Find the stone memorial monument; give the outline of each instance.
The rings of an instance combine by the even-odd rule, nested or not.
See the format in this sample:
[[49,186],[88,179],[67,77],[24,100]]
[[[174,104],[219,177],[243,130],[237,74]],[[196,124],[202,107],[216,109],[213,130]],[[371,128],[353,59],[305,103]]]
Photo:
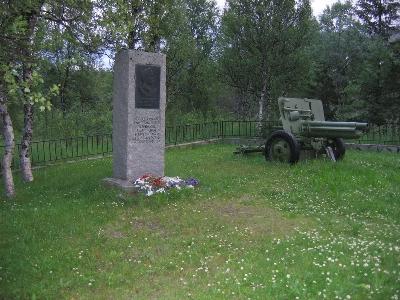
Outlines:
[[166,57],[162,54],[130,50],[123,50],[117,54],[114,69],[113,96],[113,178],[108,178],[104,180],[106,184],[129,190],[133,189],[132,181],[145,174],[152,174],[158,176],[164,176],[165,127],[166,81]]

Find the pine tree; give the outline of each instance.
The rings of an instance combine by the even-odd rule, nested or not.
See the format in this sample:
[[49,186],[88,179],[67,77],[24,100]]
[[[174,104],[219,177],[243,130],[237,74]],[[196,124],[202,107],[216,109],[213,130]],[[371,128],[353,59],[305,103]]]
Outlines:
[[366,26],[367,29],[370,34],[375,34],[387,38],[396,28],[396,23],[400,18],[400,2],[397,0],[359,0],[357,3],[357,13],[359,17],[363,22]]

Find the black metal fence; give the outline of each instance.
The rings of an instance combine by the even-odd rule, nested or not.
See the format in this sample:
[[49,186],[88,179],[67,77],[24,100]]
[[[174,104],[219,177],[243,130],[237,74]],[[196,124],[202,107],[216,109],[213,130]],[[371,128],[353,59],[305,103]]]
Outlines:
[[[196,124],[189,124],[174,126],[167,126],[165,130],[165,135],[166,145],[186,143],[190,142],[220,138],[238,137],[249,138],[266,138],[272,131],[282,128],[279,121],[262,122],[254,121],[220,121]],[[108,155],[112,153],[112,134],[103,134],[101,135],[96,135],[37,141],[32,142],[31,147],[31,157],[33,165],[42,165],[48,163],[57,161],[84,158],[103,155]],[[369,131],[358,140],[351,142],[375,144],[387,144],[400,145],[400,124],[394,123],[390,123],[382,125],[369,124]],[[21,146],[18,143],[14,152],[13,163],[13,167],[19,166],[19,158],[18,154]],[[0,158],[4,150],[4,146],[0,145]]]
[[[221,130],[221,137],[259,137],[266,138],[275,130],[282,129],[281,122],[277,121],[263,122],[261,127],[259,121],[222,121]],[[371,144],[394,145],[400,145],[400,123],[387,123],[382,125],[372,124],[368,124],[368,131],[360,138],[356,140],[347,140],[347,142],[353,142],[361,144]]]
[[187,124],[183,125],[171,126],[166,126],[165,131],[165,139],[166,145],[186,143],[188,142],[220,138],[222,129],[221,126],[222,122],[206,122],[208,123]]
[[396,123],[392,122],[393,123],[388,123],[380,125],[373,124],[369,124],[368,128],[368,132],[361,137],[361,138],[356,141],[357,143],[370,144],[398,145],[400,145],[400,123]]

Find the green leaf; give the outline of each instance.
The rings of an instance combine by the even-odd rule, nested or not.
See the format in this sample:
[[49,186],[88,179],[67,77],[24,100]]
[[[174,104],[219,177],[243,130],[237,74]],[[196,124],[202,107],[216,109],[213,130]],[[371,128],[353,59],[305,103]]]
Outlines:
[[55,95],[58,95],[59,91],[59,86],[55,84],[50,88],[50,92]]

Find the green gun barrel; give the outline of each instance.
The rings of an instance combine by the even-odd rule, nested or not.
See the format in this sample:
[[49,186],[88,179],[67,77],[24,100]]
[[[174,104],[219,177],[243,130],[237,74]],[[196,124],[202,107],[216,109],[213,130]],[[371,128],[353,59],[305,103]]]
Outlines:
[[302,125],[302,134],[307,137],[315,137],[338,138],[355,139],[361,137],[363,133],[367,127],[367,123],[345,122],[335,122],[313,121],[304,121]]
[[351,122],[344,122],[324,121],[307,121],[307,124],[311,127],[321,127],[319,126],[326,127],[344,127],[355,128],[358,130],[366,130],[366,129],[368,125],[367,123]]

